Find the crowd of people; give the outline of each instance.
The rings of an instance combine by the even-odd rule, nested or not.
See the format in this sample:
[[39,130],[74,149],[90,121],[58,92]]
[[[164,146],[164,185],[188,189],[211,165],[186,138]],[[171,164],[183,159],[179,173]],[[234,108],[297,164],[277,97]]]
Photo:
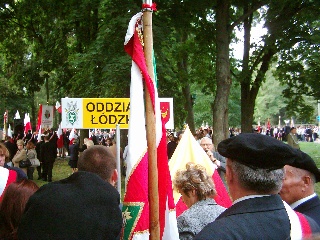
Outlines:
[[[320,200],[315,191],[315,184],[320,181],[320,171],[311,157],[292,144],[286,143],[271,135],[257,133],[237,133],[230,131],[233,135],[214,146],[211,137],[213,132],[209,127],[199,130],[194,136],[209,159],[215,166],[234,203],[228,208],[222,207],[213,199],[217,193],[214,183],[204,167],[199,164],[189,163],[182,169],[175,173],[173,179],[173,186],[180,194],[188,209],[176,218],[180,239],[302,239],[320,236]],[[122,235],[122,218],[120,196],[115,187],[119,177],[117,172],[114,135],[111,131],[105,135],[103,131],[98,134],[92,133],[80,147],[77,134],[71,139],[68,146],[69,164],[74,173],[64,179],[52,182],[52,172],[54,161],[59,154],[56,143],[57,137],[55,131],[48,131],[38,140],[35,134],[14,139],[7,137],[5,142],[0,144],[0,239],[120,239]],[[183,131],[168,134],[167,152],[169,161],[183,135]],[[39,159],[41,165],[22,168],[19,162],[28,159]],[[40,180],[51,182],[40,188],[32,181],[35,168]],[[290,128],[293,142],[298,141],[297,128]]]

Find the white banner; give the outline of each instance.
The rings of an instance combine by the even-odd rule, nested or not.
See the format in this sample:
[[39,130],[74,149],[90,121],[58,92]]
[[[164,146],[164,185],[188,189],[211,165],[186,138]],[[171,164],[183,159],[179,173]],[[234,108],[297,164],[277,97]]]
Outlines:
[[53,127],[53,106],[46,105],[42,105],[42,109],[41,124],[42,129],[49,129]]

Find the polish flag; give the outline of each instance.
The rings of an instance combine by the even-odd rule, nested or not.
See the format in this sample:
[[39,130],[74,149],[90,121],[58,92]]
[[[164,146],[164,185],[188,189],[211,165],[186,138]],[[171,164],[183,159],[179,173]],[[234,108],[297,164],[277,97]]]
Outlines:
[[166,147],[166,137],[164,123],[161,119],[160,103],[158,99],[157,90],[147,71],[143,49],[139,39],[137,28],[141,28],[141,21],[142,13],[138,13],[130,20],[125,42],[125,50],[132,58],[130,97],[130,117],[128,137],[128,144],[126,189],[122,208],[124,220],[124,225],[122,235],[122,239],[130,239],[149,240],[150,230],[150,221],[149,197],[148,187],[149,183],[148,178],[148,151],[146,133],[146,124],[144,102],[144,94],[143,85],[146,84],[146,90],[153,104],[156,121],[157,166],[158,170],[159,219],[160,233],[159,239],[179,239],[176,218],[172,193],[172,186],[168,163]]
[[0,204],[5,190],[11,183],[16,181],[17,179],[17,172],[13,170],[10,170],[6,168],[2,167],[0,167]]
[[60,113],[62,113],[62,108],[60,103],[58,102],[60,101],[57,101],[55,106],[56,110]]
[[70,133],[69,138],[70,142],[69,145],[72,145],[73,144],[73,140],[77,139],[77,135],[75,133],[75,128],[73,128]]
[[57,143],[57,148],[62,148],[64,146],[63,137],[63,132],[61,127],[61,123],[60,123],[57,133],[58,138]]
[[28,133],[29,130],[32,130],[30,119],[29,113],[25,113],[24,124],[24,132],[27,133]]

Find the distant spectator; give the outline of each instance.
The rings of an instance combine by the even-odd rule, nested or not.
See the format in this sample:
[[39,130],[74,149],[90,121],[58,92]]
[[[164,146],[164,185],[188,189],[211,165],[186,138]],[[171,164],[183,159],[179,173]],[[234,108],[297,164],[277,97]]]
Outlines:
[[[24,148],[24,141],[20,139],[18,140],[17,141],[17,145],[18,149],[15,155],[12,160],[12,161],[14,165],[14,167],[19,167],[19,162],[23,160],[26,160],[27,158],[27,154],[25,149]],[[27,174],[27,168],[20,168],[25,172],[23,173]]]
[[[17,175],[16,176],[13,180],[15,181],[18,180],[27,179],[27,176],[23,170],[17,167],[12,167],[7,164],[10,163],[9,154],[9,152],[5,145],[2,143],[0,143],[0,167],[3,167],[7,169],[15,171]],[[4,178],[5,174],[4,171],[2,174]],[[0,188],[1,189],[1,186]],[[1,190],[0,191],[1,193]]]
[[77,171],[77,166],[79,155],[79,146],[76,139],[74,139],[73,138],[72,143],[69,147],[69,151],[70,155],[69,163],[68,163],[71,168],[73,173]]
[[49,141],[49,137],[47,134],[44,138],[44,142],[41,146],[40,153],[41,157],[40,158],[43,162],[42,161],[43,165],[42,180],[51,182],[52,180],[52,175],[53,167],[55,160],[57,156],[56,149],[55,149],[53,144]]
[[167,152],[168,160],[170,160],[177,146],[176,140],[174,136],[174,133],[170,133],[168,137],[168,141],[169,140],[167,144]]
[[288,145],[289,145],[294,148],[296,149],[300,149],[299,142],[298,143],[297,129],[295,127],[291,127],[290,132],[287,136],[287,141]]

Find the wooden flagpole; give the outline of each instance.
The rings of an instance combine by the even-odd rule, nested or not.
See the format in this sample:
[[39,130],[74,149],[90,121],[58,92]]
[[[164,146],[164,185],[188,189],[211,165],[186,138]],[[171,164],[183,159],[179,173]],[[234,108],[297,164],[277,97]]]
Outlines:
[[[149,211],[150,225],[150,240],[156,240],[160,239],[159,209],[158,182],[157,157],[156,134],[156,126],[155,113],[153,107],[152,101],[149,94],[146,92],[145,96],[146,110],[146,126],[147,136],[148,154],[149,162],[148,167],[149,195],[150,213]],[[144,47],[144,51],[148,72],[150,77],[154,81],[153,54],[153,44],[152,21],[152,1],[148,0],[144,0],[143,3],[144,8],[143,11],[143,29]]]

